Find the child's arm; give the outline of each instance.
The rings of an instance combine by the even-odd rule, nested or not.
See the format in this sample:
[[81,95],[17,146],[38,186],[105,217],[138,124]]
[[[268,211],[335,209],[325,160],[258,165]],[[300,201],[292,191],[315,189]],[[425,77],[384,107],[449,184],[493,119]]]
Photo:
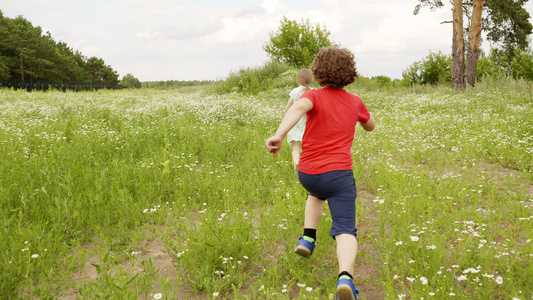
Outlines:
[[369,119],[366,123],[363,123],[359,122],[363,128],[364,129],[367,131],[371,131],[374,130],[375,126],[375,122],[373,117],[371,115]]
[[283,109],[287,112],[292,105],[293,103],[292,97],[289,97],[289,99],[287,103],[285,108]]
[[312,102],[308,99],[304,98],[300,98],[296,103],[290,107],[280,125],[275,135],[271,137],[266,140],[266,146],[269,152],[275,157],[281,148],[283,139],[289,131],[291,129],[296,125],[303,115],[313,108]]

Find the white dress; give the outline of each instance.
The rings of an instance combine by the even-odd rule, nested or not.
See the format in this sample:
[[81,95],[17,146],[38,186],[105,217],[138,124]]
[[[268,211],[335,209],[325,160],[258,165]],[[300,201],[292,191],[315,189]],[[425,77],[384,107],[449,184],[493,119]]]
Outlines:
[[[305,129],[306,121],[307,119],[305,114],[299,121],[287,134],[287,141],[292,148],[292,141],[302,141],[303,136]],[[293,102],[293,104],[299,100],[301,95],[305,92],[305,87],[303,86],[299,86],[291,91],[289,95]]]

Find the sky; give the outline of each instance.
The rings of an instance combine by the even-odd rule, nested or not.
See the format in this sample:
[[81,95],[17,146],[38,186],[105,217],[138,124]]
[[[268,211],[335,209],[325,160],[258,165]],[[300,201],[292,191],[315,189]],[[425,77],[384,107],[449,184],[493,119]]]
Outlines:
[[[412,15],[418,0],[295,0],[291,1],[269,0],[141,0],[1,0],[0,9],[5,17],[14,18],[20,15],[45,32],[49,32],[55,41],[65,43],[85,56],[101,58],[118,73],[120,78],[129,73],[142,81],[179,80],[221,80],[242,68],[251,68],[263,66],[269,59],[262,46],[269,42],[270,34],[277,32],[283,17],[300,22],[307,19],[312,23],[325,27],[331,33],[330,40],[354,52],[358,71],[362,76],[369,77],[381,75],[401,79],[403,71],[416,61],[420,61],[431,52],[451,53],[452,25],[444,22],[451,20],[451,6],[433,11],[423,7],[418,15]],[[526,8],[533,17],[533,2],[526,4]],[[490,44],[486,41],[481,47],[489,50]]]

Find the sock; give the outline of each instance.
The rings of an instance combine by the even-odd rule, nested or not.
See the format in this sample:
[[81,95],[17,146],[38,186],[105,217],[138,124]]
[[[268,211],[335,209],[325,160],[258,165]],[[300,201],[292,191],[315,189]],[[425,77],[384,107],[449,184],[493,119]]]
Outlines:
[[338,279],[344,278],[348,279],[353,280],[352,274],[351,276],[347,271],[343,271],[339,274]]
[[311,242],[314,242],[316,239],[316,229],[304,228],[304,234],[303,232],[304,240],[306,237],[311,239],[313,240],[305,239]]

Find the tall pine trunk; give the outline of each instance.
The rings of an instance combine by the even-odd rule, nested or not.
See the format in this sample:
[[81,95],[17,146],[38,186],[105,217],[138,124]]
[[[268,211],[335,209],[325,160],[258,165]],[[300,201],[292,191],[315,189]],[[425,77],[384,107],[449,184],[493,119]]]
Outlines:
[[453,15],[453,32],[452,55],[452,63],[451,78],[453,87],[458,88],[463,88],[465,84],[464,73],[464,52],[465,44],[464,46],[463,27],[463,11],[462,0],[454,0]]
[[481,34],[481,22],[483,6],[483,0],[474,0],[473,5],[473,9],[469,35],[469,43],[467,55],[466,76],[466,81],[472,86],[474,86],[476,80],[477,72],[477,65],[479,57],[479,50]]

